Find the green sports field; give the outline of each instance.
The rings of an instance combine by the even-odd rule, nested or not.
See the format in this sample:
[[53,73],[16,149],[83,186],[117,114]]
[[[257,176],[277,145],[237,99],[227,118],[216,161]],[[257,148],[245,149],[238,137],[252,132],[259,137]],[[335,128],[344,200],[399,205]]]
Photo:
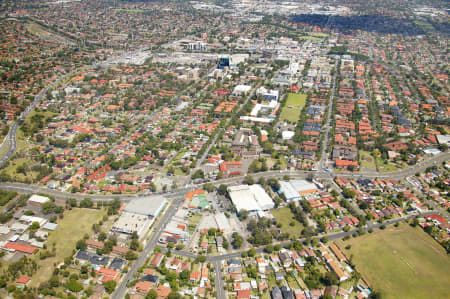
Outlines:
[[[337,242],[340,247],[349,258],[353,254],[353,261],[358,270],[374,290],[381,292],[383,298],[448,298],[448,287],[450,283],[450,258],[441,246],[418,227],[413,228],[406,224],[402,224],[398,228],[392,227],[370,234],[368,233],[358,238]],[[351,249],[344,249],[347,245],[351,245]]]
[[283,120],[291,122],[295,122],[299,120],[301,111],[306,104],[306,99],[307,95],[303,94],[289,93],[287,97],[286,103],[282,110],[280,115],[280,119]]

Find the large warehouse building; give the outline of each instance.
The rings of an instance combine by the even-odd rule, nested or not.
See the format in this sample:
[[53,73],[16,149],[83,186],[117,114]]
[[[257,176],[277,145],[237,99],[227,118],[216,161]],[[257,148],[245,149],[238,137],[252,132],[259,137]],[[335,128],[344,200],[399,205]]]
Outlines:
[[228,190],[230,197],[238,212],[242,210],[246,210],[250,212],[255,212],[269,210],[274,208],[274,203],[271,197],[269,196],[261,185],[241,185],[237,186],[232,186],[228,187]]
[[133,200],[126,205],[123,212],[118,220],[113,225],[111,229],[112,232],[117,232],[122,234],[131,235],[135,231],[138,233],[139,237],[143,237],[163,209],[167,201],[161,196],[155,196],[153,197],[146,197]]
[[280,187],[279,194],[283,193],[285,197],[287,202],[296,201],[300,200],[302,195],[312,194],[318,191],[317,186],[313,183],[309,182],[305,180],[293,180],[289,181],[280,181]]

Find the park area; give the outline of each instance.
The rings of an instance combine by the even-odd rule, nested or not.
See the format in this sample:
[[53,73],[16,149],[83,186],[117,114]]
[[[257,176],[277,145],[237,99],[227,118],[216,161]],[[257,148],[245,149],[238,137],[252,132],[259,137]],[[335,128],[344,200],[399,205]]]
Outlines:
[[52,251],[55,246],[55,256],[40,260],[38,256],[36,260],[39,268],[32,278],[31,282],[33,286],[37,286],[50,278],[54,268],[53,266],[63,262],[65,258],[71,256],[78,240],[83,239],[84,235],[92,231],[92,225],[99,222],[103,217],[106,214],[104,210],[72,208],[74,209],[64,212],[64,218],[58,221],[58,226],[55,231],[50,233],[47,242],[47,250]]
[[440,245],[418,227],[413,228],[406,224],[402,224],[398,227],[392,227],[345,241],[338,241],[338,245],[343,250],[347,257],[353,256],[353,262],[362,276],[374,290],[380,292],[383,298],[448,298],[448,287],[450,283],[450,258]]
[[303,229],[303,227],[301,223],[296,220],[294,215],[291,211],[289,207],[286,207],[275,210],[270,211],[277,221],[277,223],[282,224],[281,229],[283,233],[287,233],[292,237],[299,238]]
[[306,99],[307,95],[303,94],[289,93],[287,97],[286,103],[282,109],[280,116],[280,119],[284,121],[292,122],[293,123],[298,121],[300,117],[301,112],[303,108],[306,104]]
[[375,171],[376,169],[376,167],[375,158],[371,156],[371,155],[369,152],[360,150],[359,152],[360,160],[361,170],[365,170],[369,169]]

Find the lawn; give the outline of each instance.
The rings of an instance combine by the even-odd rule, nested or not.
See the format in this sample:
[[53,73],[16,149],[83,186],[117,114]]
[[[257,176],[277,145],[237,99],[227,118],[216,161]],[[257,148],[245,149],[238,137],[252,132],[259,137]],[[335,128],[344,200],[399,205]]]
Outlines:
[[39,252],[36,256],[36,261],[39,267],[37,272],[33,276],[31,282],[31,286],[36,287],[41,283],[49,279],[53,271],[53,265],[63,262],[66,257],[71,256],[77,241],[83,238],[84,235],[91,232],[92,225],[102,219],[105,214],[104,210],[74,208],[70,211],[64,212],[64,218],[59,220],[57,229],[53,232],[50,233],[46,244],[49,251],[51,251],[54,243],[56,248],[56,253],[55,257],[51,257],[43,260],[39,260]]
[[286,279],[290,288],[295,289],[300,289],[300,287],[298,283],[295,278],[296,277],[288,276],[287,274],[287,279]]
[[358,270],[374,290],[381,292],[384,298],[448,298],[448,287],[450,283],[450,258],[442,247],[418,227],[413,228],[406,224],[402,224],[397,228],[393,227],[371,234],[366,234],[360,237],[346,241],[339,241],[338,245],[342,248],[351,244],[351,249],[343,249],[347,256],[353,255],[353,261]]
[[280,116],[281,120],[283,120],[291,122],[296,122],[299,120],[301,111],[305,105],[306,103],[306,94],[303,94],[289,93],[287,97],[286,103],[285,105],[282,109]]
[[396,165],[388,161],[388,162],[389,163],[385,164],[383,159],[379,158],[377,158],[377,160],[378,170],[381,172],[391,172],[396,171],[398,170],[398,166],[397,168]]
[[359,152],[361,167],[373,169],[375,170],[376,168],[375,159],[371,156],[369,152],[365,151],[359,151]]
[[287,97],[286,104],[285,106],[291,106],[299,108],[303,108],[305,106],[306,102],[307,95],[305,94],[289,93]]
[[[294,215],[288,207],[284,207],[276,210],[272,210],[271,212],[277,221],[277,222],[281,224],[282,226],[281,228],[284,233],[288,233],[291,236],[293,236],[297,238],[300,237],[303,227],[301,223],[297,221],[294,217]],[[294,226],[290,226],[290,223],[294,223]]]
[[[27,177],[31,180],[36,178],[37,174],[36,172],[32,171],[31,170],[31,166],[36,163],[26,158],[21,158],[11,161],[7,168],[5,168],[5,171],[8,175],[17,180],[25,180]],[[20,166],[25,166],[26,174],[20,173],[17,172],[17,168]]]
[[313,32],[308,34],[311,36],[325,38],[329,36],[328,34],[324,33],[317,32]]

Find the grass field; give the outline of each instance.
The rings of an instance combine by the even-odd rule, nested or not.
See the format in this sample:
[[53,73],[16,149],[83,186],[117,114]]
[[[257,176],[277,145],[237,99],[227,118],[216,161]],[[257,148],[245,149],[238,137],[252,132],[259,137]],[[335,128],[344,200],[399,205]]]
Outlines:
[[[30,170],[31,166],[35,163],[34,162],[28,159],[24,158],[20,158],[10,162],[9,166],[5,169],[6,173],[12,177],[13,179],[20,180],[24,180],[27,178],[31,180],[35,179],[37,175],[37,173],[33,171]],[[25,167],[26,171],[26,175],[17,172],[17,168],[23,165],[27,167]]]
[[50,37],[51,35],[51,33],[44,29],[41,25],[34,23],[27,23],[25,26],[25,28],[31,33],[40,36],[46,37]]
[[[271,212],[276,219],[278,223],[282,224],[281,228],[284,233],[288,233],[291,236],[295,236],[296,238],[300,237],[303,227],[301,223],[297,221],[294,217],[294,215],[288,207],[284,207],[277,210],[272,210]],[[295,225],[293,226],[289,226],[292,221]]]
[[299,120],[300,115],[301,111],[305,105],[306,103],[306,94],[301,94],[289,93],[287,98],[286,103],[281,112],[280,116],[281,120],[283,120],[291,122],[295,122]]
[[292,106],[300,108],[302,108],[304,107],[306,103],[306,99],[307,95],[305,94],[303,94],[289,93],[287,97],[286,104],[286,106]]
[[105,210],[85,209],[81,209],[75,208],[70,211],[65,212],[63,219],[59,220],[57,229],[49,234],[47,245],[48,250],[51,251],[54,243],[55,244],[56,250],[55,257],[48,258],[43,260],[39,260],[39,253],[36,257],[36,261],[39,267],[38,271],[34,274],[30,283],[35,287],[41,283],[49,279],[53,271],[53,264],[58,264],[64,261],[64,258],[71,256],[77,241],[83,238],[84,234],[91,232],[92,225],[102,219],[105,214]]
[[328,34],[324,33],[308,33],[307,35],[303,35],[299,36],[299,39],[302,40],[319,41],[323,39],[328,37]]
[[379,170],[381,172],[392,172],[398,170],[398,169],[395,165],[390,162],[389,161],[386,165],[384,162],[381,158],[377,158],[378,171]]
[[376,169],[375,159],[371,156],[369,152],[365,151],[359,151],[359,152],[361,167]]
[[325,38],[329,36],[329,34],[325,33],[315,32],[309,33],[310,36]]
[[343,249],[347,257],[353,254],[353,260],[358,270],[374,290],[381,292],[384,298],[448,298],[448,287],[450,283],[450,258],[441,246],[419,228],[413,228],[406,224],[402,224],[397,228],[393,227],[371,234],[366,234],[360,237],[346,241],[337,242],[342,249],[351,244],[351,249]]
[[35,35],[52,41],[55,42],[61,42],[66,40],[64,37],[57,34],[52,33],[42,26],[36,23],[26,23],[25,26],[26,30]]

